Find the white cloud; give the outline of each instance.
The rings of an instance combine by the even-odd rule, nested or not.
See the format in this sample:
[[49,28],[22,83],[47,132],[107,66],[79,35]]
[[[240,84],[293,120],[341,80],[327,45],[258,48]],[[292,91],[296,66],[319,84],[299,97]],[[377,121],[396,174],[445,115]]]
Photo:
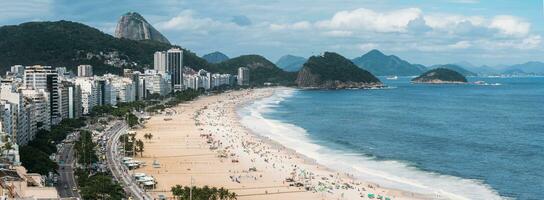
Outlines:
[[303,30],[311,28],[312,25],[307,21],[302,21],[291,24],[277,24],[273,23],[269,25],[269,28],[272,30]]
[[17,0],[0,0],[0,20],[21,19],[38,19],[51,14],[51,9],[53,1],[51,0],[27,0],[23,1]]
[[453,44],[447,46],[453,49],[465,49],[470,47],[473,45],[468,41],[460,41]]
[[352,36],[354,32],[350,31],[334,30],[332,31],[323,32],[325,33],[323,34],[327,36],[338,37],[345,37]]
[[357,45],[358,49],[362,51],[367,51],[378,48],[379,45],[374,43],[365,43]]
[[496,28],[502,33],[506,35],[522,36],[526,36],[530,31],[531,24],[519,18],[513,16],[505,15],[501,15],[493,18],[489,26],[491,28]]
[[228,29],[239,28],[240,26],[232,22],[224,22],[204,17],[197,17],[194,12],[189,10],[185,10],[180,13],[176,16],[166,21],[161,22],[157,23],[158,29],[163,30],[188,30],[195,31],[203,33],[207,33],[209,30],[218,29]]
[[405,32],[408,24],[421,16],[421,10],[417,8],[410,8],[397,10],[389,12],[384,12],[382,13],[364,8],[360,8],[352,11],[342,11],[338,12],[330,19],[316,22],[316,26],[322,28],[329,29],[352,30],[362,30],[378,32]]

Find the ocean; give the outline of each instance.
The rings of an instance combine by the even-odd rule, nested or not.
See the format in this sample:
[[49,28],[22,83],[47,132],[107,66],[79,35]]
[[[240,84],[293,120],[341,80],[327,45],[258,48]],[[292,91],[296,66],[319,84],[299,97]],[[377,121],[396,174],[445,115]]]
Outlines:
[[279,90],[271,97],[256,101],[243,107],[238,110],[242,123],[258,134],[268,137],[333,169],[353,174],[362,179],[378,183],[383,186],[456,199],[544,199],[544,77],[508,78],[489,78],[475,77],[468,80],[472,82],[481,80],[491,84],[441,85],[409,84],[409,77],[396,80],[382,80],[389,88],[374,90],[308,90],[286,89]]

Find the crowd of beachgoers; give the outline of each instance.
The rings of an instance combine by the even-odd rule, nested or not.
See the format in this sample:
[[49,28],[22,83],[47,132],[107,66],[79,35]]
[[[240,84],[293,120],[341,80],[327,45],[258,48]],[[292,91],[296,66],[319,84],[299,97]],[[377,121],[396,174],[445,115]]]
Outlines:
[[276,142],[251,131],[241,124],[237,109],[254,101],[274,95],[277,88],[265,88],[228,92],[217,95],[203,96],[194,101],[174,107],[175,112],[169,112],[168,116],[162,115],[153,116],[145,125],[143,129],[138,130],[139,134],[152,133],[156,136],[152,141],[148,141],[142,159],[149,163],[160,163],[160,168],[147,166],[137,170],[151,175],[157,179],[157,188],[151,192],[155,194],[168,194],[169,189],[176,184],[187,185],[207,185],[226,188],[238,194],[238,199],[395,199],[420,199],[424,196],[405,191],[380,187],[379,185],[358,180],[353,175],[334,171],[320,165],[311,159],[298,153],[295,149],[289,149]]

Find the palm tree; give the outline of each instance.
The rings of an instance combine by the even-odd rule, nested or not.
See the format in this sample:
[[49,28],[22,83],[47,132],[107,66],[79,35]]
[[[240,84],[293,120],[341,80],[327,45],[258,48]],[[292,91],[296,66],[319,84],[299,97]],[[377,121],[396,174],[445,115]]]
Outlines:
[[237,198],[237,194],[234,192],[233,192],[229,194],[228,199],[231,200],[236,200]]
[[210,191],[211,194],[210,199],[213,200],[217,200],[219,196],[218,189],[216,187],[212,187]]
[[141,156],[142,158],[143,156],[144,147],[144,143],[143,141],[138,139],[136,142],[136,152],[140,152]]

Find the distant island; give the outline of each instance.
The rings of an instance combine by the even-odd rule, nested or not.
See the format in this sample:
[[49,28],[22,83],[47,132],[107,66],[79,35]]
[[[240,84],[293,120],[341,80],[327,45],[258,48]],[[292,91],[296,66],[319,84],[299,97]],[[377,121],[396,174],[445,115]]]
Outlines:
[[456,71],[450,69],[442,68],[437,68],[428,71],[417,77],[411,80],[414,83],[422,83],[441,84],[462,83],[467,83],[467,80],[463,75]]
[[382,82],[369,72],[358,67],[349,60],[339,54],[331,52],[325,52],[322,56],[311,56],[299,72],[296,81],[297,87],[308,88],[337,89],[358,88],[365,88],[382,87]]

